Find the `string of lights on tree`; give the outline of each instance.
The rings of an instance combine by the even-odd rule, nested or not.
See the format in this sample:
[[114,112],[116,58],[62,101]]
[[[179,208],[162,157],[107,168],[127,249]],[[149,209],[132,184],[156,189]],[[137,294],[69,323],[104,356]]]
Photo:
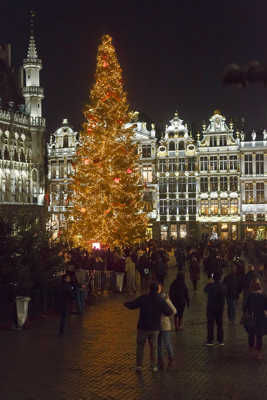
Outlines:
[[134,125],[126,128],[125,124],[129,123],[132,118],[127,101],[126,94],[123,89],[122,73],[110,35],[104,35],[98,49],[95,83],[90,93],[90,103],[85,109],[84,114],[85,120],[81,134],[81,145],[78,150],[74,165],[74,175],[72,185],[72,198],[73,208],[68,221],[68,234],[74,243],[86,249],[92,249],[92,242],[100,242],[103,246],[114,247],[124,247],[144,239],[147,225],[147,217],[143,211],[143,187],[140,172],[137,168],[138,157],[136,144],[132,143]]

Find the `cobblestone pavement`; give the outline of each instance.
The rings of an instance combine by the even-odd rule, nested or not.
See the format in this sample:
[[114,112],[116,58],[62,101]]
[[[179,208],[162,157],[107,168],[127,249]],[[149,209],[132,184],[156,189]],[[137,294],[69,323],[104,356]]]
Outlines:
[[[56,335],[58,322],[56,318],[34,322],[31,329],[20,332],[2,330],[0,345],[1,358],[0,375],[0,400],[126,400],[188,399],[197,400],[239,400],[264,399],[267,386],[267,369],[265,361],[258,361],[250,357],[247,350],[247,337],[241,325],[231,326],[225,318],[225,347],[207,348],[203,346],[206,336],[205,313],[205,297],[203,293],[204,277],[196,294],[192,294],[190,281],[188,282],[191,293],[191,308],[185,312],[185,330],[171,333],[176,353],[176,366],[174,370],[154,373],[150,370],[148,349],[146,349],[146,363],[142,374],[135,373],[135,347],[137,311],[130,311],[123,307],[123,302],[131,297],[126,295],[116,294],[99,298],[87,308],[86,314],[82,317],[77,315],[71,316],[71,327],[64,337],[60,338]],[[173,279],[176,272],[174,268],[169,270],[169,280]]]

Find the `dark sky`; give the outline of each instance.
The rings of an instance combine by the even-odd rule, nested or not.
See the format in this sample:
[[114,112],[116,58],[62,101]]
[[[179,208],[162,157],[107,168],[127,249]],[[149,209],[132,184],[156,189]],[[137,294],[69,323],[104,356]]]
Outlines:
[[247,129],[261,130],[267,127],[267,91],[261,83],[244,89],[226,87],[222,86],[222,74],[226,65],[233,62],[245,64],[253,60],[258,60],[267,66],[267,4],[265,0],[224,0],[220,1],[200,0],[131,1],[127,0],[92,1],[11,1],[6,5],[0,5],[0,43],[12,42],[14,64],[18,65],[26,53],[29,32],[28,23],[28,12],[33,5],[37,13],[36,24],[36,37],[39,55],[43,61],[43,69],[41,73],[41,83],[45,90],[44,112],[49,130],[56,130],[64,117],[69,118],[74,128],[78,130],[83,119],[82,111],[89,98],[89,89],[94,81],[97,47],[103,33],[108,33],[112,36],[123,71],[123,76],[131,107],[147,114],[152,120],[168,122],[177,109],[179,116],[197,129],[204,120],[208,120],[215,109],[220,109],[224,115],[239,124],[242,117],[246,118]]

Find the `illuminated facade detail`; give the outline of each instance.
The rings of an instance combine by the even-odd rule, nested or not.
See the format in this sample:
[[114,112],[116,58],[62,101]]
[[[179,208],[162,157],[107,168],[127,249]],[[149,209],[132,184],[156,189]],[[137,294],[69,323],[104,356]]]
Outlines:
[[[264,141],[258,141],[259,135],[249,143],[242,140],[245,134],[234,133],[232,124],[227,125],[225,118],[217,111],[211,118],[209,125],[204,125],[201,137],[197,134],[197,140],[193,140],[186,126],[176,113],[166,128],[162,139],[157,141],[153,124],[150,131],[144,122],[136,122],[134,140],[138,144],[139,166],[145,187],[144,198],[146,210],[150,216],[149,236],[155,239],[174,239],[205,236],[228,240],[234,240],[246,237],[267,238],[266,226],[267,204],[267,133]],[[63,171],[68,171],[68,162],[74,158],[78,142],[77,134],[71,130],[72,140],[64,136],[64,130],[67,126],[66,122],[51,138],[48,146],[49,164],[50,199],[49,209],[55,227],[59,228],[64,222],[64,215],[72,204],[66,204],[68,175]]]
[[61,127],[54,132],[50,137],[49,143],[47,144],[48,158],[48,208],[50,215],[50,226],[53,230],[57,231],[64,226],[66,213],[71,209],[71,203],[69,202],[70,182],[73,171],[72,163],[79,143],[78,133],[73,131],[69,124],[67,119],[64,119]]
[[[0,104],[0,206],[1,212],[5,213],[6,207],[11,206],[23,206],[23,212],[30,209],[30,214],[42,215],[44,211],[45,179],[45,144],[44,140],[45,124],[45,120],[42,115],[42,108],[43,90],[40,86],[40,71],[42,67],[42,63],[37,54],[34,38],[32,33],[29,40],[28,50],[27,55],[23,62],[21,85],[22,89],[21,98],[21,104],[16,104],[12,100],[7,104]],[[22,104],[24,98],[25,104]]]
[[242,172],[240,180],[241,180],[241,191],[242,195],[241,210],[241,224],[243,237],[258,239],[267,239],[267,138],[266,131],[263,132],[263,140],[256,140],[256,133],[253,131],[251,136],[252,140],[247,142],[241,141],[240,149],[241,157],[241,166]]

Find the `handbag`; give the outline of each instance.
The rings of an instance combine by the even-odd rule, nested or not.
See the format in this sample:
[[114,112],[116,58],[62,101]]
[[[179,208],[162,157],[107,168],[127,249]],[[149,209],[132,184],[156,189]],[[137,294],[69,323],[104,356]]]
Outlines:
[[243,323],[244,327],[248,333],[252,333],[256,328],[256,321],[254,313],[246,313],[243,317]]

